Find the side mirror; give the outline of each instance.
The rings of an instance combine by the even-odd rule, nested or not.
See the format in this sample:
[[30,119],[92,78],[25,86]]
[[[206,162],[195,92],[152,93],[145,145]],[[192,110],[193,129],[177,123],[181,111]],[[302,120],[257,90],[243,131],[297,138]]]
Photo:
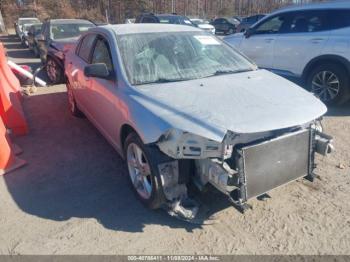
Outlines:
[[92,64],[85,67],[84,70],[84,75],[87,77],[93,77],[105,79],[109,79],[110,77],[110,73],[105,63],[97,63],[96,64]]
[[244,34],[246,38],[247,38],[251,37],[254,33],[254,30],[250,28],[247,28],[249,29],[245,30]]

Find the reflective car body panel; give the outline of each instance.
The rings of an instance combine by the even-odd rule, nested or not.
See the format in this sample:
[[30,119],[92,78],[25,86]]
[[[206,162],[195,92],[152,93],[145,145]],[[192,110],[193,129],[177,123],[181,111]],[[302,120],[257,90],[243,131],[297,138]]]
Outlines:
[[188,31],[199,32],[199,29],[183,26],[143,24],[145,25],[124,25],[106,26],[90,29],[88,34],[103,35],[109,44],[114,67],[115,80],[99,80],[86,78],[83,72],[84,68],[88,63],[84,61],[72,51],[67,54],[66,63],[66,75],[74,91],[79,106],[120,152],[121,148],[120,133],[123,125],[129,125],[135,129],[145,144],[156,142],[166,131],[172,128],[176,128],[203,136],[216,141],[222,141],[228,130],[238,133],[256,133],[301,125],[309,122],[323,115],[326,111],[326,107],[315,97],[296,85],[265,70],[258,70],[254,71],[174,83],[155,84],[143,85],[135,87],[130,84],[125,74],[118,49],[116,38],[116,34],[121,34],[143,32],[166,32]]
[[133,163],[133,157],[129,152],[131,139],[137,135],[141,138],[140,144],[151,154],[146,157],[152,166],[151,175],[158,179],[165,197],[162,202],[170,214],[190,220],[196,217],[199,208],[197,204],[187,205],[190,200],[186,185],[192,180],[200,191],[209,183],[228,196],[232,203],[240,210],[246,209],[246,200],[301,177],[313,177],[315,152],[326,155],[332,152],[332,138],[318,130],[317,121],[326,111],[326,106],[310,93],[298,86],[268,71],[259,69],[245,57],[211,34],[196,28],[187,26],[154,24],[130,24],[126,25],[111,25],[93,28],[81,37],[76,48],[69,49],[65,56],[65,70],[70,105],[81,110],[128,163]]

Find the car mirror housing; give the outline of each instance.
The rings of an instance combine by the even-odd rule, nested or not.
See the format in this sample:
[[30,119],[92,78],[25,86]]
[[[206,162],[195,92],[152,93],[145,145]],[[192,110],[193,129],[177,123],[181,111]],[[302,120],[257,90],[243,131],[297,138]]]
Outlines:
[[102,63],[95,63],[97,64],[92,64],[85,67],[84,70],[84,75],[87,77],[93,77],[105,79],[109,79],[110,77],[110,73],[108,69],[106,64]]
[[245,30],[244,34],[246,38],[248,38],[254,34],[253,29],[249,28],[250,29]]

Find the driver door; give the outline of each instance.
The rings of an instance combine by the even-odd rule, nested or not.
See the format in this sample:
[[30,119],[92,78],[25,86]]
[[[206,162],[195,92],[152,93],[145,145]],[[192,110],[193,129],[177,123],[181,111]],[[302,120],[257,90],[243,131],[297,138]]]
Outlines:
[[88,104],[91,121],[93,121],[95,125],[101,132],[113,145],[118,144],[116,140],[118,132],[118,123],[120,123],[120,111],[118,110],[119,98],[117,84],[113,62],[108,41],[103,36],[98,36],[91,56],[91,64],[101,63],[106,64],[111,76],[107,79],[105,79],[94,77],[88,77]]
[[253,28],[249,29],[241,43],[240,50],[247,56],[251,59],[260,67],[269,69],[273,67],[274,49],[275,43],[280,31],[284,24],[285,20],[284,15],[278,15],[263,21]]

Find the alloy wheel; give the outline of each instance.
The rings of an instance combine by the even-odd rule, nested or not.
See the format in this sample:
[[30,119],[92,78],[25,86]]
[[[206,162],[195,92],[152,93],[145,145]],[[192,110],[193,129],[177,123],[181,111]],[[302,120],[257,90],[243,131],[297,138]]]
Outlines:
[[313,77],[311,85],[311,91],[319,98],[323,101],[325,102],[330,101],[336,98],[340,91],[340,81],[337,75],[330,71],[320,71]]
[[130,143],[127,148],[127,161],[130,178],[133,185],[139,195],[144,199],[150,199],[152,192],[152,184],[151,171],[150,166],[142,149],[138,145],[134,143]]
[[49,59],[46,66],[47,68],[47,74],[49,78],[52,82],[57,82],[59,77],[59,70],[57,63],[51,59]]

